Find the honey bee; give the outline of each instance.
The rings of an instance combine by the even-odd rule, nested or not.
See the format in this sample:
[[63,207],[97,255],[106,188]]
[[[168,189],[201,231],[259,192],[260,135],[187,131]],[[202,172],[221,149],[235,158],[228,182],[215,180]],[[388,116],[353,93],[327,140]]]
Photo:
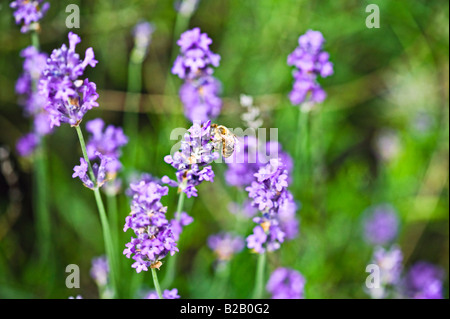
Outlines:
[[222,125],[212,124],[211,123],[212,133],[213,137],[216,142],[221,142],[222,153],[223,157],[227,158],[231,156],[233,154],[237,140],[236,135],[235,135],[226,127]]

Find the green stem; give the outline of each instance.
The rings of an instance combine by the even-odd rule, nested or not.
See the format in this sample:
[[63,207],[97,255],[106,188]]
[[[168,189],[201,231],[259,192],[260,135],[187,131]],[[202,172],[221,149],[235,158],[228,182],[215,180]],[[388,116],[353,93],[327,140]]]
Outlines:
[[257,264],[257,268],[255,280],[255,284],[252,298],[255,299],[260,299],[262,298],[264,283],[264,278],[266,259],[266,254],[265,252],[261,254],[259,254]]
[[[117,295],[118,291],[117,286],[117,271],[115,254],[113,241],[111,235],[110,228],[106,214],[102,198],[98,187],[96,186],[93,189],[97,206],[99,212],[106,254],[109,262],[110,270],[110,276],[113,289],[113,294]],[[91,164],[87,155],[86,146],[82,132],[80,126],[75,126],[79,138],[80,144],[85,161],[88,163],[89,173],[91,179],[94,183],[96,185],[96,180],[92,168]]]
[[113,242],[115,247],[118,247],[118,240],[119,242],[118,233],[118,215],[117,204],[117,200],[116,196],[111,194],[107,194],[107,204],[109,219],[110,224],[112,232]]
[[32,32],[31,33],[31,39],[32,45],[37,49],[35,50],[40,51],[40,45],[39,36],[37,32],[38,31],[34,31]]
[[[166,273],[163,280],[162,285],[163,287],[167,288],[171,287],[170,286],[173,282],[175,278],[175,272],[177,256],[179,254],[175,254],[168,259],[166,270]],[[184,205],[185,193],[181,191],[179,195],[178,203],[177,205],[177,209],[175,213],[174,217],[178,222],[180,219],[182,210]]]
[[152,275],[155,288],[156,292],[157,292],[159,299],[163,299],[162,292],[161,294],[161,289],[159,283],[157,273],[155,268],[151,268]]
[[309,112],[303,111],[299,108],[297,131],[296,163],[297,171],[295,175],[300,177],[299,185],[303,187],[308,178],[309,162],[309,133],[308,126]]
[[37,231],[39,246],[41,251],[40,260],[48,265],[51,245],[51,220],[47,203],[48,196],[47,195],[48,186],[47,177],[47,168],[45,154],[45,143],[44,138],[42,138],[40,147],[36,154],[35,163],[34,182],[33,184],[35,200],[34,200],[37,213],[36,220]]

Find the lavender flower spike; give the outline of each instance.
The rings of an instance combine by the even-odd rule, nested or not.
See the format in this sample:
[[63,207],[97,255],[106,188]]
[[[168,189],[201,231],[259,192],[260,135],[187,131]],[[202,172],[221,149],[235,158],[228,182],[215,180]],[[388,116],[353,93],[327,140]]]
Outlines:
[[196,186],[200,185],[203,181],[213,181],[214,177],[214,172],[209,164],[219,157],[219,153],[215,151],[215,142],[212,134],[210,120],[202,125],[195,123],[186,133],[182,142],[180,150],[173,155],[167,155],[163,160],[177,170],[176,175],[177,181],[172,180],[165,176],[162,178],[162,182],[171,186],[176,186],[187,195],[188,198],[197,196],[197,191]]
[[317,103],[323,102],[326,97],[326,94],[317,81],[318,76],[325,78],[333,74],[333,65],[329,60],[329,54],[323,50],[323,45],[325,40],[321,32],[318,31],[308,30],[305,34],[300,36],[298,40],[298,46],[288,57],[287,64],[297,67],[293,74],[295,81],[289,97],[293,105],[298,105],[307,102],[311,106]]
[[[266,251],[273,251],[279,249],[281,244],[286,239],[293,239],[297,234],[298,223],[295,218],[296,205],[292,195],[287,189],[288,185],[288,172],[280,159],[271,159],[269,164],[260,168],[258,172],[253,175],[257,178],[251,185],[246,188],[252,201],[252,205],[262,212],[261,216],[256,217],[252,220],[258,224],[253,230],[253,234],[247,237],[247,247],[260,254]],[[285,223],[293,223],[294,229],[290,228]]]
[[16,0],[10,3],[10,7],[14,9],[14,17],[17,24],[22,24],[21,31],[23,34],[31,30],[38,31],[40,30],[39,22],[43,17],[48,10],[50,6],[48,2],[43,3],[44,0]]
[[222,102],[218,96],[221,91],[221,85],[219,81],[212,76],[213,68],[219,66],[220,56],[210,51],[209,46],[212,42],[206,33],[202,33],[198,27],[183,33],[177,43],[180,47],[181,54],[176,59],[172,68],[172,73],[177,75],[186,82],[181,87],[179,92],[180,98],[184,106],[184,112],[186,117],[193,122],[198,121],[204,122],[218,116],[221,110]]
[[74,171],[72,178],[80,177],[79,178],[83,183],[85,187],[92,189],[100,187],[107,181],[107,165],[112,162],[112,158],[106,155],[104,155],[99,152],[95,152],[96,159],[99,159],[99,163],[94,163],[92,166],[94,176],[94,180],[92,180],[88,173],[88,164],[84,158],[80,158],[80,165],[74,166]]
[[136,237],[131,237],[131,241],[126,244],[126,248],[123,253],[127,258],[131,258],[136,261],[131,265],[137,272],[146,271],[150,268],[159,268],[162,264],[161,260],[168,254],[174,255],[178,250],[170,224],[165,215],[167,210],[161,203],[161,198],[168,194],[168,187],[164,187],[152,181],[140,180],[142,181],[130,185],[133,196],[130,215],[126,217],[126,222],[124,227],[124,231],[130,228],[134,231]]
[[109,267],[108,262],[105,256],[99,256],[101,257],[94,258],[92,261],[92,266],[90,272],[91,277],[92,277],[97,284],[98,286],[102,287],[106,285],[108,281]]
[[304,292],[305,280],[301,273],[295,270],[286,268],[278,268],[271,275],[266,287],[267,291],[272,294],[272,299],[304,299]]
[[86,129],[91,135],[86,146],[87,154],[90,160],[97,158],[97,152],[109,157],[110,161],[106,166],[106,171],[109,179],[113,179],[122,166],[119,160],[121,154],[121,148],[128,143],[128,139],[124,134],[122,128],[109,125],[105,128],[105,124],[103,120],[99,118],[86,122]]
[[427,262],[421,261],[413,265],[407,274],[403,286],[405,296],[409,298],[420,299],[441,299],[444,297],[443,292],[443,287],[444,271],[439,267]]
[[209,236],[207,242],[210,249],[214,251],[219,261],[227,261],[231,259],[233,255],[239,252],[243,249],[245,245],[244,240],[240,236],[236,236],[232,234],[228,233],[220,233],[213,235]]
[[58,126],[62,123],[68,123],[72,126],[78,126],[86,112],[94,107],[98,107],[97,99],[96,84],[86,79],[80,79],[88,65],[94,68],[98,61],[94,57],[94,52],[92,48],[87,48],[84,60],[81,60],[79,54],[75,52],[76,45],[81,42],[80,37],[72,32],[69,32],[68,36],[69,40],[69,48],[64,43],[60,49],[55,49],[47,61],[47,65],[44,71],[44,77],[40,80],[39,87],[39,91],[47,100],[45,107],[50,116],[50,123],[51,127]]
[[364,222],[364,234],[367,241],[372,244],[379,245],[383,245],[388,243],[395,239],[396,235],[397,236],[399,224],[398,218],[396,212],[393,207],[387,204],[382,204],[370,208],[365,212],[366,216]]

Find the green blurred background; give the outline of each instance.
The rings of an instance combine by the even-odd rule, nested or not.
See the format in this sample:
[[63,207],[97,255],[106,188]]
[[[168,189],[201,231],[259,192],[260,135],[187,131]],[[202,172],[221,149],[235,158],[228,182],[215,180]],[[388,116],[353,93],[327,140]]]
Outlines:
[[[156,26],[148,56],[143,65],[143,85],[140,105],[138,147],[135,168],[127,167],[126,172],[148,172],[155,176],[174,175],[173,169],[162,161],[175,142],[168,137],[174,127],[189,127],[176,94],[181,81],[170,73],[171,63],[178,49],[174,44],[184,29],[198,26],[213,39],[212,50],[221,55],[221,62],[214,75],[222,82],[224,106],[218,122],[231,127],[242,127],[239,94],[251,94],[263,111],[264,127],[279,127],[279,140],[289,154],[295,154],[298,132],[297,125],[298,109],[291,106],[287,97],[292,85],[292,68],[287,66],[286,59],[296,46],[298,37],[309,29],[322,31],[327,41],[325,47],[335,68],[335,74],[321,82],[329,97],[311,113],[312,178],[307,185],[300,186],[295,176],[291,188],[296,199],[302,203],[300,236],[269,256],[269,271],[281,266],[297,269],[306,277],[306,298],[366,298],[363,288],[373,248],[363,241],[361,214],[369,206],[387,201],[396,208],[401,219],[399,243],[404,254],[406,269],[417,260],[427,260],[446,269],[445,296],[448,297],[449,239],[448,141],[448,49],[448,1],[378,1],[202,0],[190,20],[177,15],[173,1],[136,0],[132,1],[50,1],[51,8],[41,23],[41,47],[47,53],[67,42],[66,4],[78,4],[81,11],[80,29],[73,30],[83,38],[76,51],[81,52],[92,46],[100,63],[85,75],[98,86],[100,107],[87,113],[85,120],[101,117],[108,123],[122,126],[127,86],[128,61],[133,44],[131,30],[140,19],[146,19]],[[13,88],[22,68],[19,51],[30,44],[30,35],[21,34],[14,22],[8,1],[1,0],[0,8],[0,145],[11,150],[9,160],[18,179],[17,184],[22,197],[12,197],[11,184],[3,173],[0,178],[0,298],[65,298],[79,294],[86,298],[98,298],[97,288],[89,275],[91,259],[104,253],[100,223],[92,193],[71,177],[73,165],[78,164],[81,153],[74,130],[67,125],[60,126],[48,139],[49,205],[51,212],[51,253],[45,261],[40,258],[33,206],[31,161],[18,157],[14,147],[17,139],[29,130],[29,120],[23,117]],[[226,186],[223,176],[226,166],[215,163],[216,181],[199,186],[199,198],[187,200],[185,208],[196,220],[184,230],[180,243],[176,280],[170,288],[177,287],[182,298],[209,298],[222,296],[216,291],[210,291],[214,280],[214,255],[206,246],[207,236],[222,230],[240,232],[245,236],[250,234],[252,222],[236,219],[228,210],[228,203],[237,199],[238,190]],[[231,276],[226,298],[246,298],[251,295],[257,258],[246,249],[231,261]],[[81,289],[68,289],[65,285],[65,266],[76,263],[81,269]],[[378,30],[365,28],[366,6],[373,2],[380,6],[381,26]],[[121,256],[123,287],[136,275],[129,260]],[[121,221],[129,212],[129,200],[123,194],[119,199]],[[176,208],[176,192],[172,188],[166,202],[171,216]],[[381,157],[377,142],[386,135],[390,144],[387,154]],[[142,274],[142,289],[153,288],[150,273]],[[123,245],[131,235],[130,231],[122,237]],[[164,267],[159,275],[164,278]]]

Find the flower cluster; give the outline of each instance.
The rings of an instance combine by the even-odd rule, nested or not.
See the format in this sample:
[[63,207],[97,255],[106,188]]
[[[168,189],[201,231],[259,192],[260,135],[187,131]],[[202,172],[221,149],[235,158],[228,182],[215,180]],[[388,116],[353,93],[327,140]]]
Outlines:
[[[178,290],[175,288],[170,290],[167,289],[162,292],[162,295],[163,299],[179,299],[180,297],[178,294]],[[151,291],[146,295],[144,299],[159,299],[159,297],[156,291]]]
[[366,211],[366,217],[364,220],[364,234],[367,241],[372,244],[378,245],[382,245],[386,244],[390,242],[396,238],[398,232],[399,224],[398,218],[394,209],[391,205],[385,204],[381,204],[370,208]]
[[105,256],[99,256],[101,257],[94,258],[92,261],[92,266],[90,272],[90,274],[92,278],[100,288],[106,285],[108,281],[109,267],[108,261]]
[[249,135],[244,137],[238,138],[240,145],[243,145],[240,152],[236,152],[234,156],[231,157],[226,161],[228,168],[225,174],[226,182],[230,185],[238,187],[244,187],[249,186],[254,179],[254,174],[258,172],[259,169],[266,165],[271,158],[280,158],[289,173],[289,181],[293,166],[293,161],[289,154],[283,151],[280,143],[271,141],[261,144],[255,136]]
[[388,294],[392,287],[395,287],[400,281],[401,275],[403,268],[403,255],[399,247],[395,245],[387,250],[381,247],[377,247],[373,255],[372,264],[378,265],[380,272],[380,283],[379,287],[375,287],[368,290],[369,295],[373,298],[379,299],[380,298],[385,298]]
[[405,296],[409,298],[420,299],[443,299],[443,284],[444,270],[427,262],[420,261],[412,266],[404,279],[403,288]]
[[240,236],[236,236],[232,234],[228,233],[220,233],[213,235],[209,236],[207,243],[209,248],[214,251],[219,261],[227,261],[231,259],[235,254],[239,252],[243,249],[245,245],[244,240]]
[[30,46],[21,51],[21,55],[24,59],[23,68],[23,72],[17,81],[15,87],[16,93],[20,95],[19,104],[23,107],[25,116],[33,118],[33,124],[32,131],[21,138],[17,144],[17,150],[21,156],[27,156],[31,154],[39,144],[41,138],[51,132],[51,128],[49,124],[48,114],[44,109],[45,99],[37,90],[37,84],[42,76],[46,64],[47,54],[39,52],[34,46]]
[[277,268],[272,274],[266,286],[267,291],[272,294],[272,299],[304,299],[304,288],[306,281],[300,272],[292,269],[284,268]]
[[107,166],[114,160],[110,156],[104,155],[97,151],[94,154],[99,161],[99,163],[93,163],[92,168],[93,176],[90,176],[89,169],[89,164],[84,158],[80,158],[80,165],[76,165],[73,170],[72,178],[78,177],[83,183],[85,187],[92,189],[102,187],[107,180]]
[[221,110],[222,102],[218,96],[221,90],[221,85],[219,81],[212,76],[213,71],[212,67],[219,66],[220,56],[210,51],[209,46],[212,42],[206,33],[202,33],[198,27],[183,33],[177,43],[180,47],[181,54],[176,59],[172,68],[172,73],[177,75],[186,82],[181,86],[179,93],[184,107],[185,116],[193,122],[198,121],[203,122],[218,116]]
[[76,45],[81,42],[80,37],[72,32],[69,32],[68,36],[69,42],[69,48],[64,43],[61,48],[53,50],[48,61],[39,84],[39,91],[46,99],[45,109],[49,112],[51,127],[60,126],[61,122],[68,123],[72,126],[78,126],[86,112],[94,107],[98,107],[97,99],[96,84],[88,80],[87,78],[83,80],[79,79],[84,73],[87,66],[95,67],[98,61],[94,57],[94,52],[92,48],[87,49],[85,55],[85,59],[81,60],[79,54],[75,52]]
[[132,237],[130,242],[126,244],[126,248],[122,253],[129,258],[133,255],[132,259],[135,260],[132,266],[137,272],[146,271],[150,268],[159,268],[162,264],[161,260],[168,254],[174,255],[178,250],[170,224],[166,217],[167,207],[163,206],[161,202],[161,198],[168,194],[168,187],[162,186],[154,182],[142,180],[129,186],[133,196],[130,215],[126,217],[126,222],[124,228],[124,232],[131,228],[137,237]]
[[253,221],[258,224],[253,230],[253,234],[247,237],[247,247],[258,253],[264,253],[266,250],[273,251],[278,249],[287,236],[286,230],[289,236],[287,239],[292,239],[297,235],[298,231],[289,228],[285,223],[293,223],[298,230],[298,222],[296,221],[295,214],[297,208],[292,195],[287,189],[288,185],[288,172],[280,159],[271,159],[269,163],[263,167],[254,175],[257,178],[246,188],[252,201],[252,205],[258,208],[262,215],[254,218]]
[[86,145],[87,154],[90,160],[97,158],[97,152],[109,157],[111,159],[105,168],[108,176],[111,178],[115,176],[122,166],[119,160],[121,153],[120,148],[127,144],[128,139],[124,134],[122,128],[109,125],[105,128],[105,124],[103,120],[99,118],[86,122],[86,130],[92,134]]
[[184,136],[184,139],[181,143],[181,148],[173,156],[167,155],[163,160],[177,170],[176,175],[177,181],[172,180],[166,176],[162,177],[162,182],[171,186],[178,187],[179,191],[183,191],[188,198],[197,196],[197,191],[196,187],[204,181],[208,181],[212,182],[214,178],[214,172],[209,164],[216,160],[219,156],[218,152],[215,152],[216,145],[211,130],[210,120],[202,125],[195,123]]
[[22,24],[21,31],[23,34],[31,30],[36,31],[40,30],[39,22],[43,17],[48,10],[50,6],[48,2],[43,3],[44,0],[16,0],[10,3],[10,7],[14,9],[14,17],[17,24]]
[[297,105],[307,102],[310,104],[320,103],[326,98],[326,94],[317,81],[317,77],[327,77],[333,74],[333,65],[329,60],[329,54],[323,50],[325,39],[320,31],[308,30],[305,34],[300,36],[298,40],[299,45],[288,57],[287,64],[297,68],[293,74],[295,80],[292,91],[289,96],[292,104]]

